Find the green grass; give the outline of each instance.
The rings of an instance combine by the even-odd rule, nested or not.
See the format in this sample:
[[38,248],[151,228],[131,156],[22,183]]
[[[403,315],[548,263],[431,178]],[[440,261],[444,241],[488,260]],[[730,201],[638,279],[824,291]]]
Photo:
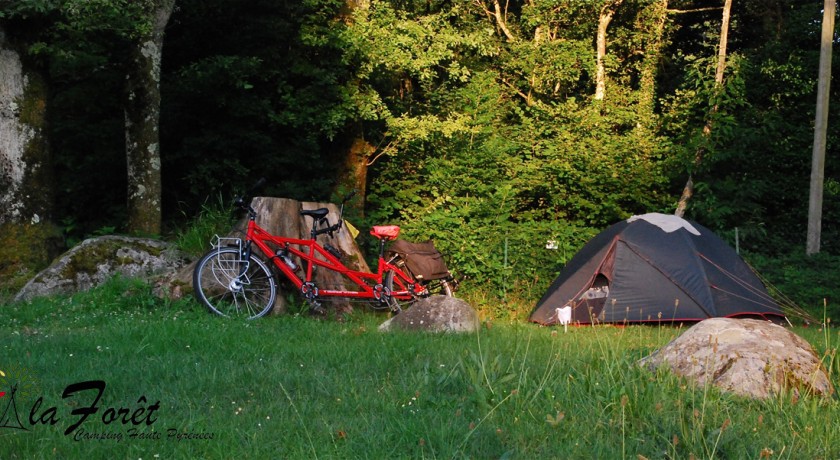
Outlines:
[[[117,279],[102,288],[75,296],[0,306],[0,368],[10,376],[25,375],[30,384],[29,395],[15,400],[26,431],[0,427],[1,458],[144,458],[539,458],[586,459],[839,458],[840,450],[839,402],[782,396],[766,401],[752,401],[719,393],[713,388],[695,388],[667,373],[648,373],[634,363],[681,333],[678,328],[641,326],[556,329],[521,323],[487,323],[477,335],[443,335],[377,332],[383,316],[358,312],[345,322],[321,321],[291,314],[242,323],[210,316],[189,300],[175,303],[154,299],[147,286]],[[87,391],[64,399],[61,394],[69,384],[100,379],[107,383],[98,411],[79,427],[91,433],[159,433],[162,439],[76,440],[62,433],[76,417],[69,412],[89,405],[95,392]],[[103,424],[101,416],[108,407],[146,408],[159,401],[153,424]],[[833,383],[838,385],[836,358],[837,330],[795,329],[825,354]],[[37,421],[49,407],[55,407],[56,425],[28,423],[36,397],[44,397],[34,417]],[[169,439],[169,432],[212,435],[213,439]],[[0,398],[0,417],[6,404],[8,396]]]

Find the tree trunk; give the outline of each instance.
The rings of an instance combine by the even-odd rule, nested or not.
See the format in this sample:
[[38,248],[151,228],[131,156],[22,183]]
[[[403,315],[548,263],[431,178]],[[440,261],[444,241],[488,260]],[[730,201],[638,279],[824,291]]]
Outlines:
[[128,232],[155,236],[161,232],[161,167],[159,137],[160,95],[160,69],[164,34],[164,30],[174,7],[174,0],[159,0],[156,4],[153,17],[151,34],[135,43],[131,56],[127,79],[125,110],[128,193]]
[[[367,174],[371,158],[376,149],[365,139],[363,127],[360,123],[348,129],[350,144],[346,151],[338,152],[344,155],[335,161],[342,164],[342,168],[338,171],[335,190],[338,195],[345,194],[352,190],[357,191],[356,199],[346,204],[354,209],[356,216],[363,218],[366,198],[367,184]],[[357,10],[366,10],[370,8],[370,0],[345,0],[345,4],[339,18],[349,26],[352,22],[352,13]]]
[[47,90],[45,79],[33,68],[21,60],[21,55],[6,35],[6,31],[0,25],[0,224],[38,223],[51,220],[53,208],[53,187],[51,157],[45,131]]
[[506,24],[506,10],[504,13],[498,0],[493,0],[493,15],[497,24],[497,25],[507,39],[507,40],[512,42],[516,41],[516,37],[511,33]]
[[821,221],[823,196],[827,122],[829,104],[832,54],[832,45],[834,33],[835,11],[835,0],[824,0],[824,14],[822,28],[818,89],[815,120],[813,149],[812,154],[812,168],[810,180],[809,210],[807,232],[806,254],[810,255],[820,253]]
[[[722,21],[718,54],[718,60],[716,68],[714,89],[716,93],[722,90],[724,74],[726,62],[726,51],[728,39],[728,32],[730,15],[732,0],[725,0],[722,17]],[[698,146],[695,154],[693,171],[690,173],[674,214],[682,218],[689,201],[693,194],[694,189],[693,174],[701,165],[706,151],[705,141]],[[704,139],[708,140],[711,134],[712,129],[713,117],[718,110],[717,104],[715,104],[703,128],[702,134]]]
[[624,0],[613,0],[606,3],[602,8],[599,17],[596,41],[596,88],[594,98],[596,100],[602,100],[605,98],[606,86],[606,73],[604,61],[606,55],[607,37],[607,29],[614,16],[617,9]]
[[342,160],[344,163],[338,178],[336,192],[340,194],[348,193],[351,189],[356,191],[356,198],[346,204],[354,209],[357,217],[364,217],[364,206],[366,194],[367,176],[368,169],[371,156],[376,149],[362,137],[359,133],[352,143]]
[[0,24],[0,247],[5,249],[6,258],[0,261],[0,288],[17,290],[36,272],[46,266],[63,248],[63,238],[58,228],[52,223],[54,206],[54,182],[52,178],[51,152],[46,137],[46,116],[47,88],[46,81],[35,67],[28,64],[20,46],[12,41],[5,28]]
[[645,40],[644,55],[640,72],[639,91],[639,100],[637,108],[637,112],[640,126],[649,128],[652,123],[656,99],[656,83],[657,71],[661,57],[661,51],[664,40],[664,33],[667,16],[668,0],[661,0],[651,4],[647,9],[651,17],[652,24],[648,39]]

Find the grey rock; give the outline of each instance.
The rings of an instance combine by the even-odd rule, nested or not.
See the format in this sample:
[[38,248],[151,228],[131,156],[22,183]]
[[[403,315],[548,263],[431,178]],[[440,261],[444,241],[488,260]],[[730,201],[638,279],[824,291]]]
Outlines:
[[148,279],[158,275],[176,270],[186,264],[186,258],[166,242],[150,239],[110,235],[88,239],[71,249],[61,256],[47,268],[39,273],[20,290],[15,297],[16,301],[28,300],[36,297],[60,294],[69,294],[89,289],[101,284],[116,275]]
[[465,301],[461,299],[439,295],[434,295],[417,301],[410,308],[391,318],[378,327],[381,332],[395,329],[427,331],[432,332],[475,332],[480,326],[480,321],[477,312]]
[[808,394],[829,397],[834,393],[834,389],[814,350],[809,343],[789,330],[767,321],[748,319],[712,318],[696,324],[670,343],[639,362],[643,366],[652,370],[666,365],[672,372],[702,386],[710,383],[724,391],[747,397],[762,399],[789,391],[796,397]]

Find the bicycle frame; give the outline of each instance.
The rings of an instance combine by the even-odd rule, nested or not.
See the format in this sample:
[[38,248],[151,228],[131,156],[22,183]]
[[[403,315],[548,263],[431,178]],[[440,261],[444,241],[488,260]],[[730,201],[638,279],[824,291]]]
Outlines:
[[[399,268],[384,259],[383,250],[384,244],[380,244],[380,250],[376,273],[370,273],[353,270],[347,267],[336,257],[319,244],[315,235],[308,239],[293,238],[273,235],[258,225],[253,217],[249,219],[244,251],[250,251],[253,243],[266,258],[271,261],[278,270],[306,296],[313,298],[320,297],[341,297],[357,299],[371,299],[384,301],[388,295],[404,301],[423,293],[425,287],[416,282]],[[343,278],[349,280],[361,290],[355,291],[318,288],[312,280],[314,270],[316,266],[341,274]],[[301,277],[276,254],[283,251],[298,257],[305,272]],[[383,276],[390,270],[394,271],[393,288],[394,292],[385,292]],[[271,248],[272,244],[278,247],[277,252]]]

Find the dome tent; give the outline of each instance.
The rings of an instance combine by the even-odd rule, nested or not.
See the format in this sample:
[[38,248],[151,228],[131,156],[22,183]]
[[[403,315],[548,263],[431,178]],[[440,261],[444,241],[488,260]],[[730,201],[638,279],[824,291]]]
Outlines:
[[747,317],[783,320],[784,313],[754,272],[735,251],[710,230],[698,224],[673,215],[650,213],[616,223],[593,238],[570,260],[536,306],[530,317],[530,321],[546,325],[557,323],[563,307],[572,307],[571,323],[595,323],[698,321],[712,317]]

